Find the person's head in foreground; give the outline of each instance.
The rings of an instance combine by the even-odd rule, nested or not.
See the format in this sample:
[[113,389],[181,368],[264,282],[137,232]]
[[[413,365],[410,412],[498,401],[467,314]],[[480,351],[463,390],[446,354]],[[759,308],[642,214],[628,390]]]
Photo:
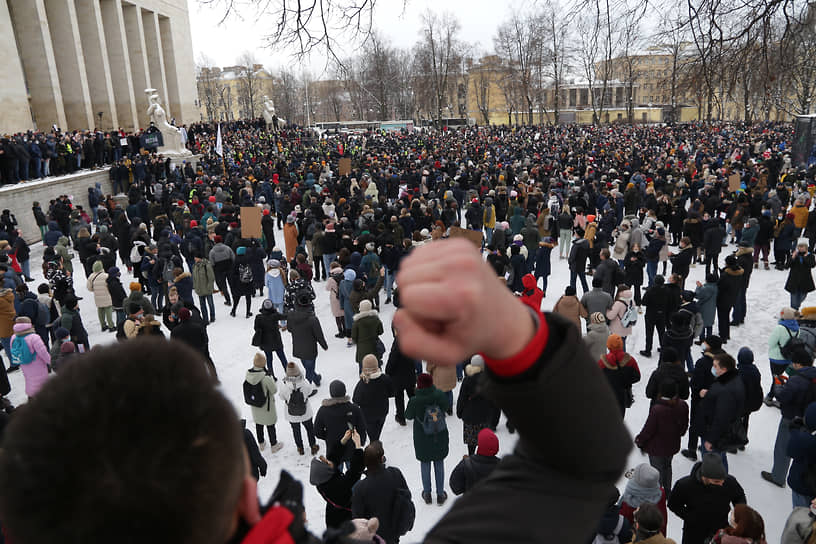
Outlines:
[[239,420],[229,401],[217,390],[200,356],[183,344],[156,339],[141,339],[91,350],[49,382],[31,401],[18,409],[5,432],[0,459],[0,514],[7,536],[17,544],[65,542],[127,542],[224,543],[244,522],[255,524],[260,517],[255,483],[250,475]]

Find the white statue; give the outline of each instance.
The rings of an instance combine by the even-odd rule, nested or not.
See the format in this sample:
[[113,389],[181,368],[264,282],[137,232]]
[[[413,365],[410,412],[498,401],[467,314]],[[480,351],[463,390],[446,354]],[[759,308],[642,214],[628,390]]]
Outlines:
[[147,113],[150,120],[157,129],[162,133],[163,145],[157,149],[157,153],[167,156],[191,155],[192,153],[184,147],[182,135],[179,129],[170,124],[167,120],[167,116],[165,111],[160,104],[159,97],[155,89],[146,89],[145,91],[149,98],[149,107]]
[[277,117],[273,101],[268,96],[264,95],[263,100],[263,111],[262,113],[267,125],[267,129],[272,128],[273,132],[277,132],[281,129],[286,126],[286,121]]

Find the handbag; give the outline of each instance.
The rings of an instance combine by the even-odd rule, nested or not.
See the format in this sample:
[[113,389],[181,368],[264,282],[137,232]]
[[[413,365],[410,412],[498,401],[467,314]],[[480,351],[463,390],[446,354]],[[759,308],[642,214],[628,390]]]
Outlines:
[[722,451],[746,445],[748,442],[747,431],[742,423],[741,419],[738,418],[731,423],[728,428],[723,434],[716,445],[717,450]]

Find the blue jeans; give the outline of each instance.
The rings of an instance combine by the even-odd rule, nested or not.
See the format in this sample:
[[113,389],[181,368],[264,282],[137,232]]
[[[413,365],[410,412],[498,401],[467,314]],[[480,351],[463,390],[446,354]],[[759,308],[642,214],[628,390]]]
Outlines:
[[586,279],[586,275],[584,270],[577,271],[570,269],[570,286],[576,289],[576,279],[580,278],[583,291],[584,294],[589,290],[588,285]]
[[494,229],[489,227],[485,227],[484,230],[485,230],[486,244],[489,245],[491,244],[493,235]]
[[126,314],[124,310],[125,309],[115,309],[116,317],[116,325],[117,327],[126,320]]
[[301,359],[301,362],[306,372],[306,379],[315,385],[319,385],[321,380],[321,376],[315,372],[316,362],[315,358],[311,360],[307,359]]
[[794,508],[799,507],[809,507],[811,502],[813,498],[805,495],[800,494],[795,491],[791,490],[792,494],[792,504]]
[[386,297],[390,299],[392,295],[393,286],[395,278],[395,275],[393,271],[387,267],[384,267],[385,271],[384,282]]
[[790,428],[791,420],[782,417],[780,420],[774,446],[774,458],[772,472],[773,478],[775,482],[783,485],[786,481],[791,459],[787,454],[787,449],[790,438]]
[[30,271],[30,260],[26,260],[24,261],[20,261],[19,263],[21,267],[23,275],[25,279],[31,278]]
[[421,468],[421,475],[423,490],[426,494],[431,492],[431,465],[433,463],[437,495],[440,495],[444,490],[444,460],[438,460],[431,462],[420,462]]
[[331,268],[330,269],[331,262],[336,261],[336,253],[332,253],[328,254],[323,254],[322,257],[324,268],[328,278]]
[[[215,321],[215,314],[213,296],[212,294],[208,294],[210,295],[199,296],[199,300],[201,309],[202,317],[206,325],[209,321]],[[208,318],[207,305],[209,305],[209,316]]]
[[282,366],[285,373],[288,363],[287,358],[283,349],[283,348],[272,351],[263,350],[266,356],[267,366],[268,371],[274,375],[274,372],[272,366],[273,354],[276,354]]
[[708,453],[713,453],[721,456],[724,468],[728,473],[728,467],[727,456],[726,452],[715,450],[712,445],[712,450],[705,450],[705,439],[701,439],[701,443],[699,448],[702,456]]
[[806,292],[799,291],[795,291],[790,293],[791,307],[798,310],[804,301],[807,296]]
[[646,261],[646,270],[648,278],[648,285],[650,288],[653,284],[654,279],[657,273],[657,266],[659,264],[655,261]]
[[694,370],[694,362],[691,353],[691,349],[689,349],[686,353],[686,364],[688,372],[693,372]]

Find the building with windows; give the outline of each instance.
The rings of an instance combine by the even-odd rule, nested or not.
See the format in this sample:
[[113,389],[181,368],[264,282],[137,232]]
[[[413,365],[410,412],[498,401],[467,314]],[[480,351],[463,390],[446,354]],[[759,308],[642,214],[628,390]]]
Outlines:
[[261,118],[263,109],[263,98],[266,94],[271,97],[274,86],[274,78],[260,63],[250,66],[239,65],[223,67],[200,67],[196,78],[198,114],[199,120],[216,121],[227,121],[239,119]]
[[133,130],[147,126],[148,97],[144,89],[156,88],[168,116],[179,124],[198,121],[191,33],[186,0],[0,0],[0,73],[4,74],[0,92],[0,133],[12,133],[31,129],[48,130],[54,125],[64,130],[97,128]]

